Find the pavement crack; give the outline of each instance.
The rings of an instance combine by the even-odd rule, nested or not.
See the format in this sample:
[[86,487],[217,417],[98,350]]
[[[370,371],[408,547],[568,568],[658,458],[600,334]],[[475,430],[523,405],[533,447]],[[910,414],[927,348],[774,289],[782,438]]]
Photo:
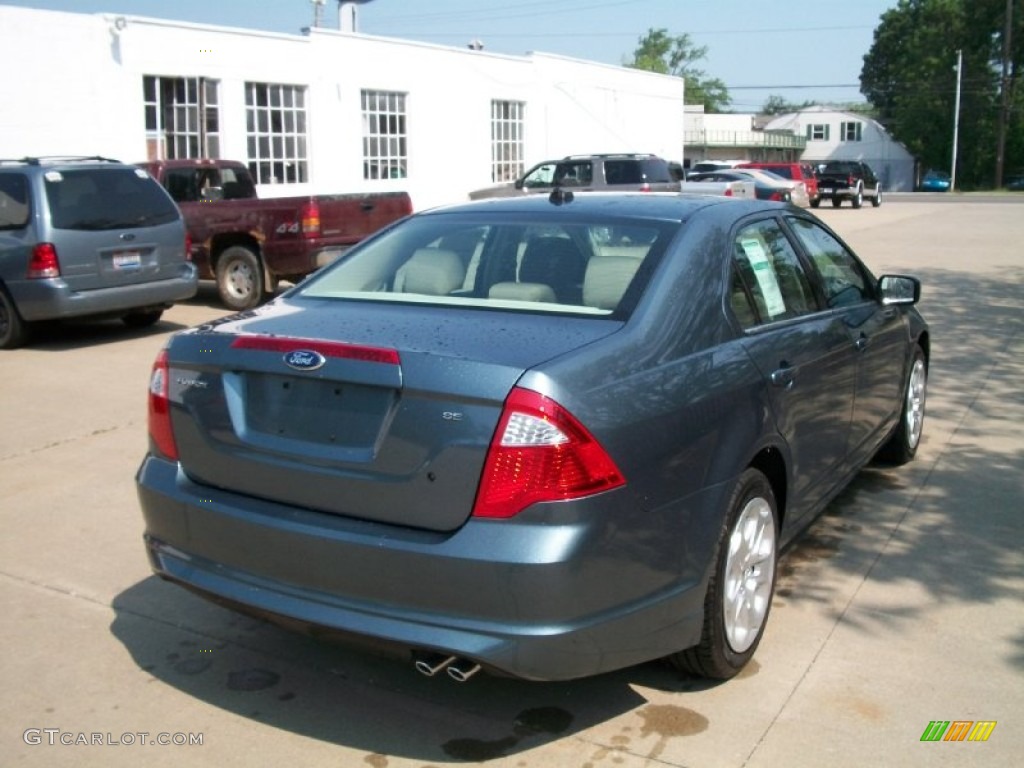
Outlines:
[[83,440],[120,431],[124,429],[136,426],[137,422],[130,421],[125,423],[112,426],[98,428],[86,433],[70,436],[22,451],[0,456],[0,462],[12,460],[36,454]]

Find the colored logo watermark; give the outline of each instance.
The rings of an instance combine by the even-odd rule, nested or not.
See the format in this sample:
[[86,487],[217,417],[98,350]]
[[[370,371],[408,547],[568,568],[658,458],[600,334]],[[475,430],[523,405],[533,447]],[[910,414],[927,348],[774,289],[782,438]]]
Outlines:
[[934,742],[939,741],[954,741],[961,742],[966,741],[981,742],[988,741],[998,721],[930,721],[921,736],[920,741]]

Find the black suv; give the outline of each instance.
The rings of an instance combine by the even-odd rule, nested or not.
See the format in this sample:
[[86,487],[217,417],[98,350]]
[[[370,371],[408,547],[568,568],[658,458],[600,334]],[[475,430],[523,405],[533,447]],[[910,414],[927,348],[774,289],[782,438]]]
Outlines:
[[187,253],[185,227],[180,212],[168,193],[141,168],[102,158],[27,158],[0,161],[0,349],[14,348],[26,342],[36,321],[91,316],[114,316],[135,327],[153,324],[172,303],[193,296],[197,288],[197,272]]
[[574,191],[680,191],[680,183],[674,176],[667,161],[657,156],[649,154],[601,154],[571,156],[538,164],[512,184],[502,184],[470,192],[470,199],[514,196],[537,193],[549,193],[555,186],[570,188]]

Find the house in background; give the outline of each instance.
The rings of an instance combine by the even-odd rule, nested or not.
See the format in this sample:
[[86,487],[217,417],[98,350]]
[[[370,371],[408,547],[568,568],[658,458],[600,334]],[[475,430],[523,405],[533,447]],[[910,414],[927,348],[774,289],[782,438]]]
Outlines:
[[815,106],[793,113],[775,116],[759,116],[751,114],[704,114],[703,107],[687,105],[686,115],[684,167],[689,167],[703,160],[738,160],[762,162],[805,162],[815,165],[831,160],[858,160],[868,163],[879,177],[886,191],[914,191],[916,161],[903,145],[893,139],[878,122],[858,113],[827,107]]
[[786,131],[805,138],[806,147],[800,159],[813,165],[832,160],[859,160],[867,163],[881,180],[885,191],[914,191],[916,160],[903,145],[893,139],[878,122],[861,114],[827,107],[815,106],[796,112],[775,117],[764,127],[769,131]]
[[806,143],[803,135],[786,129],[765,130],[758,115],[743,113],[706,114],[702,105],[685,105],[684,155],[684,167],[688,168],[702,161],[715,160],[719,161],[736,160],[767,162],[793,162],[799,160]]
[[540,53],[514,56],[315,27],[293,35],[116,14],[87,14],[44,11],[0,4],[0,129],[3,156],[100,155],[130,161],[163,158],[226,158],[247,163],[264,197],[318,193],[406,190],[417,209],[465,199],[470,190],[515,178],[531,165],[561,155],[601,152],[655,153],[673,161],[681,158],[683,137],[683,81],[677,77]]

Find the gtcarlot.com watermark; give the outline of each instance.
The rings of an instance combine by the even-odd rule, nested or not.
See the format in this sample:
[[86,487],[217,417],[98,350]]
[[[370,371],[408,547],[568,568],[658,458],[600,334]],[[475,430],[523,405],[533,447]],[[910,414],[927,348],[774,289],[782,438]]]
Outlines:
[[68,746],[203,746],[204,733],[164,732],[125,732],[117,734],[112,732],[83,732],[67,731],[57,728],[28,728],[23,733],[23,740],[27,745]]

